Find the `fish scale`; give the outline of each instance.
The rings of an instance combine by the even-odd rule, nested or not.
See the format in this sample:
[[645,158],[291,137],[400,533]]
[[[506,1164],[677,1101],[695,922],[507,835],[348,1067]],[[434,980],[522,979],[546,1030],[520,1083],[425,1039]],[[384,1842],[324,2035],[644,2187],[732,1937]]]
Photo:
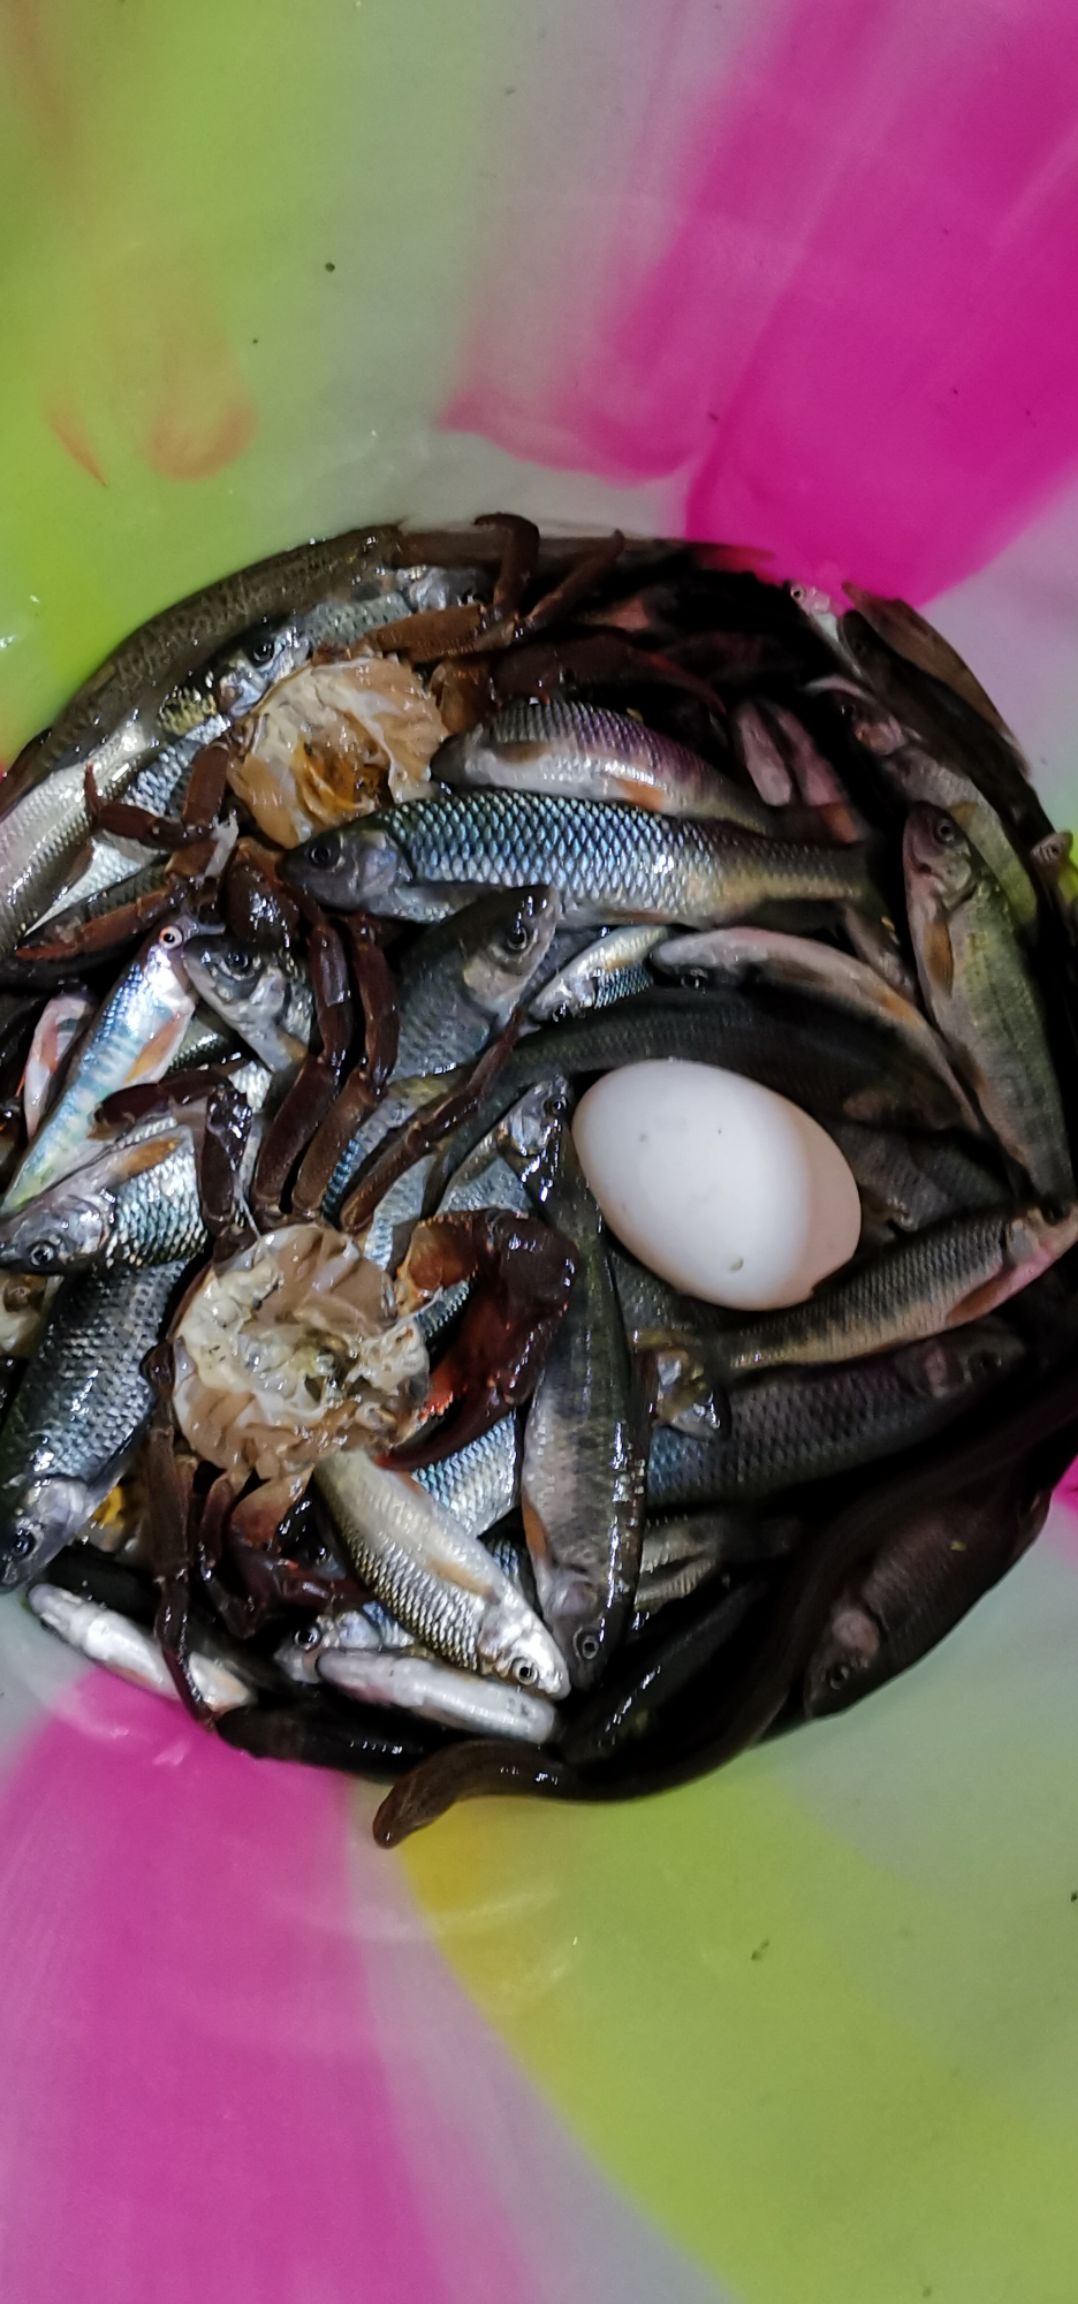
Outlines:
[[[544,947],[540,936],[533,954],[522,960],[519,982],[505,986],[501,999],[482,998],[483,963],[488,947],[484,940],[497,937],[498,921],[488,900],[427,931],[403,961],[399,981],[399,1039],[393,1080],[431,1080],[431,1097],[438,1093],[438,1077],[479,1055],[495,1031],[506,1021],[517,996],[523,998],[578,947],[577,939],[554,934]],[[334,1220],[364,1160],[373,1153],[389,1132],[408,1118],[413,1105],[393,1093],[392,1083],[382,1102],[357,1128],[338,1159],[322,1203],[328,1219]]]
[[103,1259],[107,1268],[185,1261],[200,1253],[206,1245],[206,1229],[199,1201],[196,1158],[190,1133],[183,1129],[180,1142],[158,1164],[127,1180],[113,1195],[115,1222]]
[[[81,764],[56,770],[44,783],[28,790],[0,820],[0,958],[10,954],[29,928],[37,922],[65,882],[82,846],[90,836],[90,818],[85,795],[84,769]],[[138,763],[124,760],[98,780],[102,798],[121,797]]]
[[508,1415],[459,1452],[419,1470],[413,1477],[468,1535],[479,1538],[512,1510],[520,1492],[521,1437],[517,1417]]
[[1004,1208],[948,1220],[901,1240],[870,1259],[843,1269],[800,1305],[764,1315],[710,1340],[705,1348],[710,1361],[728,1377],[781,1366],[831,1364],[936,1333],[961,1319],[969,1301],[982,1311],[1002,1301],[1071,1247],[1078,1232],[1078,1213],[1053,1226],[1046,1223],[1037,1209],[1014,1211]]
[[807,1481],[829,1477],[929,1437],[1018,1363],[1023,1349],[1017,1338],[970,1327],[954,1338],[916,1345],[844,1368],[776,1375],[739,1386],[730,1395],[730,1433],[697,1439],[659,1426],[653,1436],[648,1465],[647,1504],[654,1511],[699,1504],[754,1500]]
[[867,874],[859,852],[772,841],[753,832],[658,816],[608,803],[496,792],[459,792],[431,801],[409,802],[385,821],[390,835],[407,856],[414,875],[422,880],[509,886],[542,880],[558,887],[568,910],[586,916],[665,918],[709,924],[782,896],[854,903],[868,893]]
[[543,702],[519,700],[505,706],[489,724],[444,743],[431,764],[434,777],[465,788],[536,792],[596,800],[634,803],[668,815],[720,819],[758,831],[770,831],[769,810],[753,792],[740,788],[696,752],[633,718],[576,698],[555,697]]
[[525,1679],[555,1696],[567,1692],[565,1665],[547,1631],[458,1513],[454,1514],[412,1478],[378,1466],[365,1454],[353,1452],[321,1459],[314,1477],[354,1566],[395,1618],[433,1653],[466,1670],[481,1670],[524,1684]]
[[[11,1531],[32,1486],[67,1480],[85,1485],[88,1515],[112,1485],[152,1407],[152,1391],[141,1370],[142,1357],[158,1338],[173,1295],[185,1266],[171,1263],[137,1272],[96,1273],[74,1276],[60,1285],[44,1334],[0,1434],[0,1577],[9,1565]],[[57,1536],[57,1544],[85,1531],[74,1525]]]
[[554,1076],[603,1072],[639,1062],[673,1057],[718,1065],[770,1087],[826,1121],[831,1114],[901,1121],[921,1129],[952,1125],[953,1103],[939,1081],[893,1051],[882,1052],[878,1035],[851,1018],[839,1018],[793,996],[784,999],[732,990],[713,993],[654,990],[562,1024],[549,1025],[526,1036],[510,1053],[476,1115],[452,1133],[446,1164],[457,1165],[526,1089]]
[[542,1611],[568,1657],[575,1684],[590,1685],[627,1622],[638,1573],[643,1524],[644,1448],[632,1364],[606,1254],[602,1224],[566,1128],[561,1134],[557,1169],[544,1206],[549,1222],[573,1244],[575,1271],[567,1309],[541,1373],[526,1417],[521,1500],[526,1535]]

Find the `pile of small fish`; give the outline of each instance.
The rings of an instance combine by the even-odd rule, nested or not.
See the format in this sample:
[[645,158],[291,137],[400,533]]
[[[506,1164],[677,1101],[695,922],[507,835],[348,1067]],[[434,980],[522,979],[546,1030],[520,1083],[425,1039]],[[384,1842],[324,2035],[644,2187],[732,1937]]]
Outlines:
[[[0,1580],[84,1654],[167,1696],[247,1753],[308,1761],[390,1782],[374,1830],[388,1845],[474,1792],[622,1799],[699,1776],[778,1727],[845,1706],[920,1658],[1023,1553],[1078,1442],[1076,920],[1071,843],[1047,821],[1016,742],[966,665],[912,609],[849,588],[846,601],[767,581],[734,553],[673,542],[545,536],[514,515],[451,530],[369,529],[279,555],[158,615],[96,672],[0,784]],[[569,1124],[582,1088],[614,1067],[669,1056],[718,1065],[791,1096],[832,1134],[857,1178],[864,1222],[855,1260],[793,1309],[742,1316],[675,1293],[612,1238],[580,1173]]]

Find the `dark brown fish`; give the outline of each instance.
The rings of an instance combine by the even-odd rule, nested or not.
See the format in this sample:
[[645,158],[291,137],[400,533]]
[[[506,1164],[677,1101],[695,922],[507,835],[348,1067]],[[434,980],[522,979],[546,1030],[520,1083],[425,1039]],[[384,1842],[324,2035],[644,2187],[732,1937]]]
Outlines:
[[916,1662],[949,1633],[974,1604],[1014,1563],[1043,1527],[1050,1501],[1049,1490],[1028,1498],[1015,1484],[997,1480],[914,1512],[837,1598],[804,1677],[804,1711],[811,1717],[843,1709]]

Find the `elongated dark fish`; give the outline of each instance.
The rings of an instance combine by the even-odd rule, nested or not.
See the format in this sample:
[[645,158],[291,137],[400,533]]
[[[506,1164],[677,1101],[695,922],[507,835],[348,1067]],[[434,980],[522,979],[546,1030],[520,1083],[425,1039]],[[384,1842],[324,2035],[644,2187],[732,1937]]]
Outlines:
[[416,1765],[438,1740],[437,1731],[428,1730],[414,1715],[392,1714],[381,1708],[347,1708],[328,1698],[328,1693],[282,1704],[265,1703],[225,1713],[215,1727],[221,1741],[256,1758],[305,1763],[376,1781],[390,1780]]
[[647,1490],[649,1510],[751,1501],[873,1461],[927,1438],[1019,1366],[1025,1349],[1016,1337],[992,1323],[982,1323],[950,1336],[940,1337],[845,1367],[779,1374],[734,1387],[729,1396],[729,1432],[698,1440],[661,1427],[654,1433],[649,1459]]
[[843,1269],[803,1303],[710,1336],[692,1335],[679,1353],[672,1339],[663,1338],[656,1359],[657,1412],[662,1420],[691,1431],[712,1390],[736,1377],[782,1367],[834,1367],[899,1345],[938,1336],[996,1308],[1050,1267],[1078,1238],[1078,1208],[1054,1224],[1035,1208],[1013,1211],[1005,1208],[950,1220],[895,1243],[871,1258]]
[[160,611],[133,633],[91,674],[65,706],[50,729],[26,747],[14,767],[22,787],[72,762],[83,764],[126,719],[138,718],[143,752],[152,746],[158,734],[156,707],[179,680],[231,637],[260,619],[292,613],[323,599],[346,594],[363,574],[381,563],[395,531],[370,528],[350,531],[332,540],[301,544],[216,581]]
[[494,792],[450,792],[443,797],[416,801],[313,838],[284,858],[283,876],[330,906],[407,917],[412,885],[515,887],[542,881],[558,889],[567,919],[580,921],[661,920],[706,927],[749,915],[772,900],[874,904],[866,860],[861,849],[776,841],[735,826],[661,817],[645,810],[583,800]]
[[1005,1181],[959,1137],[943,1133],[915,1135],[894,1130],[877,1129],[855,1121],[831,1119],[828,1129],[849,1163],[860,1191],[864,1212],[876,1222],[904,1231],[918,1231],[947,1217],[998,1206],[1005,1191]]
[[785,1094],[824,1122],[837,1115],[870,1121],[898,1121],[921,1128],[950,1128],[956,1119],[953,1099],[935,1075],[920,1072],[870,1028],[796,997],[734,990],[714,993],[658,989],[573,1021],[532,1032],[513,1049],[474,1117],[454,1132],[446,1156],[447,1165],[457,1165],[503,1113],[530,1088],[554,1077],[612,1070],[631,1063],[672,1057],[721,1065]]
[[577,1257],[568,1310],[556,1336],[527,1414],[521,1492],[523,1519],[540,1607],[567,1659],[575,1685],[591,1686],[625,1629],[636,1585],[642,1544],[645,1459],[642,1418],[634,1392],[633,1373],[596,1207],[581,1174],[568,1130],[562,1132],[558,1171],[544,1208],[550,1222],[570,1240]]
[[702,1673],[714,1674],[720,1657],[766,1589],[765,1579],[746,1579],[674,1628],[642,1657],[628,1650],[565,1732],[561,1747],[570,1766],[608,1759],[633,1738],[647,1734],[660,1710]]
[[1001,887],[953,817],[943,812],[915,807],[907,821],[903,848],[909,918],[923,995],[991,1129],[1043,1198],[1064,1202],[1075,1190],[1061,1097],[1046,1032],[1041,998],[1029,963],[1019,946],[1013,919]]
[[977,1133],[981,1121],[956,1074],[944,1042],[919,1010],[862,961],[812,939],[751,927],[735,927],[674,938],[657,947],[654,964],[663,972],[692,977],[694,981],[784,987],[829,1004],[864,1021],[896,1039],[914,1062],[938,1076],[953,1099],[957,1118]]
[[75,1276],[60,1286],[44,1335],[0,1433],[0,1586],[13,1587],[41,1570],[61,1546],[84,1534],[91,1516],[126,1467],[152,1405],[152,1391],[140,1369],[144,1354],[157,1339],[184,1266],[167,1264],[143,1271]]
[[803,1697],[806,1714],[817,1716],[843,1709],[913,1664],[945,1637],[990,1586],[1006,1572],[1042,1527],[1050,1501],[1050,1490],[1028,1500],[1016,1482],[1002,1479],[915,1511],[837,1599],[805,1674]]
[[876,764],[881,781],[903,807],[926,805],[944,809],[955,817],[1003,888],[1016,922],[1024,929],[1032,928],[1037,916],[1037,891],[1007,824],[986,797],[970,768],[946,753],[941,755],[918,740],[872,693],[857,682],[840,679],[820,681],[820,691],[830,694],[855,737]]
[[772,829],[769,809],[753,792],[737,784],[697,754],[630,717],[576,698],[556,697],[544,703],[520,702],[505,708],[492,723],[444,742],[432,761],[432,776],[456,787],[535,793],[585,800],[628,802],[668,816],[720,819],[763,833]]

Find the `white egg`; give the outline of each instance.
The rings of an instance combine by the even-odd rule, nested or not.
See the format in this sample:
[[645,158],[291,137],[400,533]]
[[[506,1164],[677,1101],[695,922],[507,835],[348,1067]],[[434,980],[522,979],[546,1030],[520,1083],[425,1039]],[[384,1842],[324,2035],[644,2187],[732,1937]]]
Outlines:
[[677,1288],[708,1301],[749,1311],[802,1302],[819,1281],[845,1263],[857,1248],[862,1213],[856,1183],[842,1152],[815,1120],[779,1094],[724,1069],[680,1060],[640,1062],[606,1074],[585,1093],[574,1116],[573,1135],[584,1175],[611,1230],[642,1262]]

